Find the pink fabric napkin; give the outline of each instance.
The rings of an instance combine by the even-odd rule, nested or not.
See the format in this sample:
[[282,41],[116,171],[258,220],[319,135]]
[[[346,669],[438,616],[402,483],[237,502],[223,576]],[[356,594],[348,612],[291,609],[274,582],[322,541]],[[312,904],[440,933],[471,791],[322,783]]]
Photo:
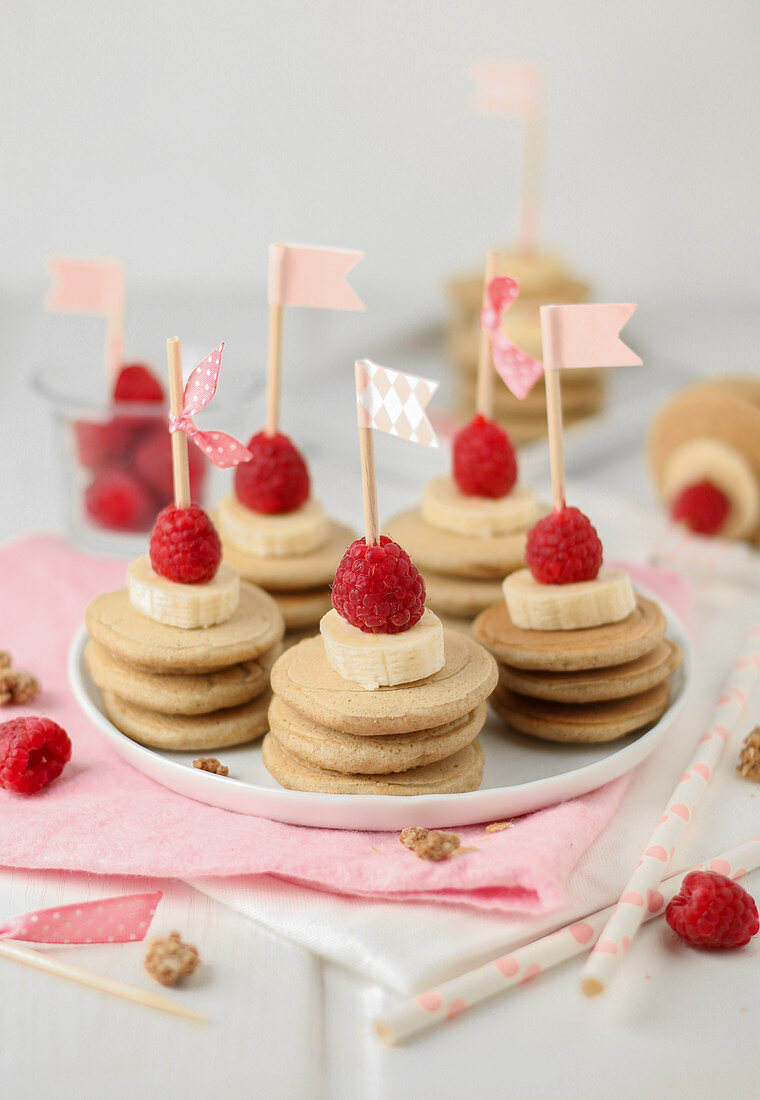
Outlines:
[[[296,827],[229,812],[187,799],[160,786],[123,762],[79,711],[67,681],[67,655],[73,636],[82,623],[85,605],[95,594],[124,584],[125,562],[83,554],[55,535],[36,535],[0,548],[0,647],[11,651],[17,665],[38,676],[44,693],[28,710],[51,717],[66,728],[73,742],[73,757],[60,779],[36,797],[25,797],[0,790],[0,866],[178,878],[267,874],[335,893],[406,900],[436,899],[486,909],[541,912],[563,904],[564,884],[575,863],[614,814],[628,785],[626,777],[582,798],[521,818],[512,829],[487,835],[482,825],[457,830],[464,844],[475,844],[479,851],[436,864],[419,860],[401,846],[396,833],[361,833]],[[0,710],[0,722],[24,712],[22,707]]]

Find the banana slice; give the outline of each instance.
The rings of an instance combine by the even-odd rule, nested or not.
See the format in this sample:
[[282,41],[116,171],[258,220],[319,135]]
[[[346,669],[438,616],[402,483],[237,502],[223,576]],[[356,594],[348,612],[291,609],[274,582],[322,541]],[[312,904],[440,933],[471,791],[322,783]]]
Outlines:
[[513,623],[521,629],[534,630],[571,630],[599,626],[620,621],[635,609],[635,599],[629,575],[622,570],[601,570],[596,580],[560,585],[547,585],[538,583],[527,569],[522,569],[506,577],[502,586],[509,615]]
[[485,538],[525,530],[533,525],[539,517],[540,511],[538,502],[532,490],[527,487],[517,486],[506,496],[499,498],[490,498],[464,495],[458,488],[452,478],[443,476],[428,481],[423,489],[422,510],[422,519],[433,527],[460,534]]
[[720,534],[728,538],[741,538],[751,535],[756,529],[760,520],[760,484],[750,464],[741,452],[721,441],[706,436],[682,444],[672,451],[663,468],[662,481],[663,495],[669,504],[686,486],[702,480],[709,480],[729,498],[731,509]]
[[243,505],[232,493],[220,501],[218,519],[221,536],[240,550],[260,558],[298,556],[310,553],[326,543],[329,532],[328,520],[320,504],[310,498],[301,508],[289,513],[272,515],[257,513]]
[[367,634],[343,619],[333,608],[320,620],[320,629],[328,662],[338,674],[368,690],[374,690],[379,687],[410,683],[427,677],[438,671],[445,664],[443,626],[437,616],[427,608],[419,621],[410,630],[397,634]]
[[212,581],[199,584],[184,584],[173,582],[157,574],[153,569],[148,556],[141,556],[128,566],[128,590],[130,604],[135,610],[157,622],[185,629],[193,629],[213,626],[230,618],[238,607],[240,596],[240,582],[238,574],[222,563]]

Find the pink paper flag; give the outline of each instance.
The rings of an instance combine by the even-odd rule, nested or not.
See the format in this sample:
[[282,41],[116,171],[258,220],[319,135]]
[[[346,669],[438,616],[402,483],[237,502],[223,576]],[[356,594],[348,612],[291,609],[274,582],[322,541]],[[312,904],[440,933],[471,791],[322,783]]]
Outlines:
[[619,333],[636,309],[636,304],[583,304],[579,305],[540,306],[543,352],[545,369],[556,369],[642,365],[642,361],[620,338]]
[[29,942],[57,944],[115,943],[144,940],[163,892],[127,895],[40,910],[9,918],[0,922],[0,938]]
[[540,111],[543,95],[543,83],[541,73],[537,67],[529,63],[498,60],[484,60],[473,64],[471,71],[475,84],[472,109],[477,113],[487,115],[529,115]]
[[424,411],[438,387],[439,382],[386,368],[368,360],[358,360],[355,365],[355,376],[359,427],[372,428],[427,447],[437,448],[439,444],[431,422]]
[[268,302],[273,305],[286,305],[356,311],[365,311],[365,305],[346,281],[345,276],[363,257],[363,252],[345,249],[287,245],[277,243],[270,245],[269,260]]
[[498,276],[489,281],[486,294],[487,304],[481,313],[481,328],[489,333],[493,360],[495,369],[510,391],[519,399],[523,400],[543,373],[543,365],[513,345],[501,328],[504,315],[519,294],[519,284],[512,277]]
[[209,460],[219,468],[226,469],[250,460],[253,456],[242,443],[227,433],[216,431],[202,431],[198,429],[192,418],[209,404],[216,393],[224,341],[192,371],[184,390],[182,411],[179,417],[170,412],[168,419],[170,434],[181,430],[201,449]]
[[44,304],[47,310],[61,312],[82,313],[114,318],[122,316],[124,311],[124,269],[119,262],[112,260],[99,260],[78,258],[66,256],[52,256],[47,263],[53,282]]

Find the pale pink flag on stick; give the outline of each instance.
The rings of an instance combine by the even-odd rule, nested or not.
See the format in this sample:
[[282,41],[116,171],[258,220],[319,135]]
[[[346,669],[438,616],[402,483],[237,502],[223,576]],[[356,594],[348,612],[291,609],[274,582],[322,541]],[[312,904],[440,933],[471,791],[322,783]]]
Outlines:
[[66,256],[53,256],[48,259],[47,265],[52,278],[52,286],[44,302],[45,310],[68,313],[81,313],[102,316],[112,319],[122,316],[124,311],[125,282],[123,266],[117,261],[108,259],[88,259]]
[[513,115],[520,116],[536,114],[541,110],[543,95],[543,82],[540,70],[531,63],[499,60],[482,60],[472,65],[471,72],[475,85],[472,106],[476,113],[486,115]]
[[636,309],[636,304],[583,304],[579,305],[540,306],[544,368],[548,370],[575,368],[604,367],[642,365],[642,361],[620,338],[619,333]]
[[355,311],[364,311],[366,307],[344,277],[363,258],[364,252],[347,249],[289,245],[277,243],[270,245],[269,258],[268,300],[270,305],[285,305]]
[[439,386],[439,382],[387,368],[365,359],[355,363],[355,376],[359,427],[375,429],[424,446],[435,448],[439,446],[435,432],[425,410]]

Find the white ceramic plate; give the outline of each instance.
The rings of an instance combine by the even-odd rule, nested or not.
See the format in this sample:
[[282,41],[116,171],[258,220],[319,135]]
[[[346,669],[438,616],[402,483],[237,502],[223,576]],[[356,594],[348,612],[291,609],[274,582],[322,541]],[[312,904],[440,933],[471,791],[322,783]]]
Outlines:
[[611,743],[595,745],[562,745],[526,737],[510,730],[492,714],[480,738],[487,758],[482,786],[475,792],[407,797],[315,794],[281,789],[262,764],[260,743],[224,750],[220,753],[235,778],[221,777],[192,768],[192,760],[198,753],[154,750],[143,747],[120,732],[105,715],[99,691],[82,658],[88,635],[83,628],[76,638],[70,654],[69,674],[74,693],[87,716],[126,761],[167,788],[202,802],[234,811],[299,825],[360,830],[397,830],[407,826],[449,827],[508,818],[578,796],[628,772],[649,755],[660,742],[683,707],[691,674],[691,657],[687,638],[681,623],[664,608],[669,622],[668,634],[683,650],[684,662],[672,680],[672,699],[667,713],[653,726]]

